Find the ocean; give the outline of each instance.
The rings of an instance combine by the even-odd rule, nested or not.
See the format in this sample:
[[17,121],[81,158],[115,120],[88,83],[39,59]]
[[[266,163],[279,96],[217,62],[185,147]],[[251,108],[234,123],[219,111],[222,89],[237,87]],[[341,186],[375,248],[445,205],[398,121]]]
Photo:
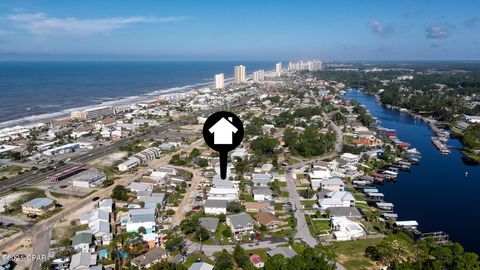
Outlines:
[[155,97],[167,94],[180,93],[192,90],[193,87],[207,86],[212,83],[214,74],[219,73],[224,73],[226,79],[232,77],[234,66],[241,64],[246,66],[247,74],[259,69],[274,70],[275,61],[241,61],[191,62],[184,61],[170,62],[101,61],[95,62],[80,61],[74,62],[67,61],[45,62],[0,62],[0,94],[1,98],[0,115],[0,128],[23,124],[28,124],[46,118],[67,116],[70,111],[97,105],[108,104],[123,104],[136,101],[146,97]]

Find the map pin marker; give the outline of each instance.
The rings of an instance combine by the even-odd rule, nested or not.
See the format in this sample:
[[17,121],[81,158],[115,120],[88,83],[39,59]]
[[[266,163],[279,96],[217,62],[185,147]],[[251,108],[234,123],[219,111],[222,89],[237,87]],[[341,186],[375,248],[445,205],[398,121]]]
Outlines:
[[243,124],[239,118],[233,113],[225,111],[219,111],[209,116],[205,122],[203,129],[203,136],[206,144],[211,148],[219,153],[220,159],[220,175],[221,179],[226,179],[227,175],[227,166],[228,152],[236,148],[240,144],[243,139],[244,131]]

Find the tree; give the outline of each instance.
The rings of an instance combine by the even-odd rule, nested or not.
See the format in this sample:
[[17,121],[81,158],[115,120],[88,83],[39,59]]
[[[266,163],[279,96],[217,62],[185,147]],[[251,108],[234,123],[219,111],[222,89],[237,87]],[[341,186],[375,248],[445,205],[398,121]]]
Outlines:
[[229,201],[227,204],[227,210],[228,212],[236,214],[241,212],[242,210],[242,205],[237,201]]
[[167,209],[165,213],[167,216],[171,216],[175,214],[175,211],[172,209]]
[[142,234],[146,234],[146,230],[145,227],[141,226],[138,228],[138,232]]
[[116,186],[115,186],[112,192],[111,197],[114,199],[122,201],[127,201],[128,199],[128,195],[127,191],[123,185],[118,185]]
[[268,258],[268,259],[265,263],[265,267],[264,265],[265,270],[287,270],[286,265],[286,260],[284,256],[280,254],[277,254],[273,256]]
[[218,215],[219,221],[220,222],[225,222],[226,220],[226,215],[222,213]]
[[182,248],[183,248],[184,244],[183,237],[179,235],[171,233],[166,237],[168,237],[166,242],[165,243],[165,247],[167,251],[173,252]]
[[207,230],[201,226],[199,226],[196,230],[195,235],[195,239],[202,242],[208,240],[210,238],[210,234],[208,230]]
[[226,250],[222,250],[222,252],[217,253],[215,256],[215,269],[218,270],[226,270],[233,269],[233,262],[232,257]]
[[200,226],[199,216],[196,214],[192,214],[183,220],[182,220],[180,224],[180,228],[183,233],[188,235],[189,234],[195,233],[196,231]]
[[248,264],[249,260],[248,256],[245,254],[245,250],[238,244],[237,244],[234,249],[233,253],[233,257],[238,267],[244,268],[247,264]]
[[232,232],[230,228],[228,227],[222,231],[222,234],[223,236],[228,238],[232,236]]

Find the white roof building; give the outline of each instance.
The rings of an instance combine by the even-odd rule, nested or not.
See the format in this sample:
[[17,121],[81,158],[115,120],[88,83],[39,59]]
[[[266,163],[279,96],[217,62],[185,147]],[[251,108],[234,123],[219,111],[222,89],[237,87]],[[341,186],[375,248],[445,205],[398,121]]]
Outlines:
[[345,241],[355,239],[365,235],[364,228],[358,223],[351,220],[344,216],[340,216],[338,217],[331,217],[331,223],[332,229],[334,232],[332,233],[334,237],[337,241]]

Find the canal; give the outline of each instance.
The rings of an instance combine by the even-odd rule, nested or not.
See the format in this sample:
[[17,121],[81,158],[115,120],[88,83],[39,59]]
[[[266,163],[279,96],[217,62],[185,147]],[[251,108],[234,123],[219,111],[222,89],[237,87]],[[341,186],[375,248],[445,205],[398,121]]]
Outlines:
[[[374,97],[355,90],[351,90],[346,93],[346,98],[355,100],[364,105],[372,114],[380,120],[383,127],[395,129],[400,140],[410,143],[415,148],[421,152],[422,156],[421,165],[413,166],[411,172],[401,172],[396,183],[388,183],[378,188],[385,194],[385,201],[393,203],[395,212],[399,215],[399,220],[417,220],[420,225],[419,229],[423,232],[444,231],[450,235],[450,240],[461,243],[467,251],[473,251],[480,255],[480,216],[479,212],[480,200],[480,166],[473,166],[464,161],[463,155],[457,150],[452,150],[452,154],[446,155],[440,154],[430,140],[432,133],[428,126],[420,120],[416,119],[405,113],[389,109],[377,103]],[[461,143],[455,139],[450,139],[448,145],[460,147]]]

